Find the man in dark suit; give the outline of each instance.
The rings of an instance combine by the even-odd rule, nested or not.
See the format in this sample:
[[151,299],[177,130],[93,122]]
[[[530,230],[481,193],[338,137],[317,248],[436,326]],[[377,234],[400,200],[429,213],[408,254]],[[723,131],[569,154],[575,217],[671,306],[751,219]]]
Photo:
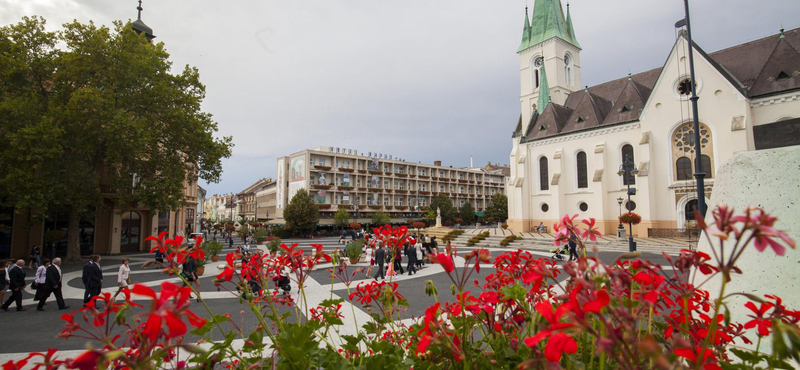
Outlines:
[[385,278],[385,273],[384,266],[386,258],[386,252],[383,248],[382,243],[378,243],[378,249],[375,250],[375,254],[374,258],[376,263],[378,266],[377,270],[373,278],[376,280],[379,275],[383,281]]
[[90,257],[90,262],[84,266],[83,275],[83,281],[85,285],[84,305],[91,301],[93,297],[98,296],[101,292],[103,275],[99,264],[101,259],[99,255],[95,254]]
[[50,266],[46,271],[46,283],[40,285],[39,289],[44,289],[44,295],[40,300],[36,310],[40,311],[44,311],[43,307],[47,299],[51,293],[55,296],[59,310],[70,308],[65,303],[62,294],[62,285],[63,281],[60,267],[61,263],[61,258],[55,258]]
[[26,285],[24,280],[26,275],[24,271],[25,262],[21,259],[16,261],[16,265],[12,266],[9,270],[9,276],[10,282],[9,287],[12,294],[0,308],[4,311],[7,311],[12,302],[16,302],[16,307],[17,311],[26,311],[26,309],[22,307],[22,291]]
[[408,276],[412,275],[412,271],[415,275],[416,271],[416,249],[413,244],[407,243],[405,245],[405,254],[407,257],[408,263],[407,261],[407,266]]

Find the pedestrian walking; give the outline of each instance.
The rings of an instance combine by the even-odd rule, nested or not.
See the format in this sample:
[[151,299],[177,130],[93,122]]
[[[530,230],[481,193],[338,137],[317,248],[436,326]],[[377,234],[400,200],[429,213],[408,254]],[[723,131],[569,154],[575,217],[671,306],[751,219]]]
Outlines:
[[568,245],[569,255],[570,261],[576,261],[578,260],[577,247],[575,240],[577,238],[574,233],[571,233],[568,241]]
[[155,255],[155,261],[157,262],[156,267],[159,268],[159,267],[163,268],[164,266],[164,260],[166,256],[166,254],[160,248],[156,250]]
[[132,282],[130,276],[129,258],[123,258],[122,263],[118,271],[117,282],[119,287],[113,298],[114,299],[122,292],[128,290],[129,286]]
[[7,311],[12,302],[15,302],[17,311],[25,311],[26,309],[22,307],[22,291],[25,286],[25,270],[24,272],[25,263],[23,259],[19,259],[14,266],[9,269],[9,288],[11,291],[11,295],[0,308],[4,311]]
[[[195,259],[192,257],[190,255],[185,263],[184,261],[182,275],[185,280],[183,287],[190,286],[193,282],[196,288],[196,292],[197,296],[196,301],[200,303],[200,298],[199,283],[197,275],[197,265]],[[190,296],[189,299],[195,299]]]
[[231,238],[227,239],[229,240],[229,248],[233,248],[233,239]]
[[43,287],[46,281],[46,271],[50,264],[50,259],[44,259],[42,265],[38,267],[35,274],[34,281],[36,291],[34,301],[40,301],[45,294],[45,290]]
[[84,307],[96,296],[97,296],[101,293],[103,276],[102,271],[99,264],[101,260],[100,256],[96,254],[90,256],[90,261],[83,266],[82,281],[85,287],[84,302]]
[[394,250],[394,264],[393,262],[394,271],[401,273],[399,274],[404,274],[404,270],[402,266],[402,256],[404,252],[402,246],[397,246]]
[[406,270],[408,271],[408,275],[416,274],[416,247],[408,242],[405,246],[405,253],[408,260],[407,262],[407,266]]
[[416,264],[418,270],[422,265],[424,261],[425,257],[425,252],[423,247],[423,243],[419,240],[417,240],[417,242],[415,246],[414,247],[417,259],[416,260]]
[[366,272],[367,279],[368,278],[372,276],[373,266],[375,265],[374,248],[374,247],[368,245],[365,251],[365,259],[369,264],[369,265]]
[[386,252],[383,248],[383,244],[379,244],[377,249],[375,250],[374,259],[378,267],[373,277],[376,281],[378,276],[380,276],[382,280],[385,279],[384,265],[386,258]]
[[63,281],[60,267],[61,263],[61,258],[55,258],[52,263],[47,269],[45,283],[39,287],[40,290],[44,290],[45,293],[39,301],[37,308],[38,311],[44,311],[43,307],[51,294],[55,296],[57,304],[59,310],[63,310],[69,308],[65,303],[62,294],[62,285]]
[[41,258],[40,260],[41,250],[39,246],[40,245],[35,245],[32,249],[29,256],[30,260],[29,268],[34,269],[38,269],[38,268],[41,264]]
[[438,247],[438,243],[436,240],[436,236],[432,237],[431,238],[430,246],[437,255],[439,252]]
[[8,285],[8,279],[7,270],[9,263],[8,261],[0,260],[0,302],[4,302],[5,297],[5,293]]

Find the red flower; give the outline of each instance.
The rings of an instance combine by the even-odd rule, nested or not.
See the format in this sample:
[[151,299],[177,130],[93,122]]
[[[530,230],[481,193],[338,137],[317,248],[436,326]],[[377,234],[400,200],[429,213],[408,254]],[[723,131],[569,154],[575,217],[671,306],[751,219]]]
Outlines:
[[452,272],[455,268],[454,262],[453,261],[451,257],[444,253],[439,253],[436,257],[438,262],[444,269],[447,273],[448,273]]
[[757,326],[757,332],[759,336],[766,336],[770,334],[770,329],[772,325],[770,319],[765,319],[764,314],[774,306],[774,304],[765,302],[766,303],[762,303],[760,308],[756,308],[755,304],[752,302],[747,302],[745,306],[756,314],[756,316],[748,315],[750,317],[754,319],[744,324],[746,329],[751,329]]
[[587,220],[582,220],[582,222],[588,226],[588,229],[582,234],[582,238],[587,238],[587,235],[591,241],[596,241],[597,237],[601,237],[603,235],[594,227],[595,225],[595,220],[594,218],[590,218],[587,222]]
[[563,333],[546,330],[538,333],[534,336],[525,338],[525,344],[529,347],[533,347],[546,337],[550,337],[544,351],[545,357],[548,361],[556,362],[560,361],[563,353],[573,354],[577,352],[577,343],[573,338]]
[[84,352],[74,359],[69,362],[68,367],[70,369],[89,370],[93,370],[99,367],[98,364],[99,361],[102,357],[102,352],[91,350]]

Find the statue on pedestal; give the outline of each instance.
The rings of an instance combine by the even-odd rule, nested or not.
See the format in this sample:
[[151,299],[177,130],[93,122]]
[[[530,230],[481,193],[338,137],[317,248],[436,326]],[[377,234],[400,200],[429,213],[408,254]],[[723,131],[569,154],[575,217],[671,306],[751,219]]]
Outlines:
[[441,214],[440,209],[441,208],[437,207],[436,228],[437,227],[442,227]]

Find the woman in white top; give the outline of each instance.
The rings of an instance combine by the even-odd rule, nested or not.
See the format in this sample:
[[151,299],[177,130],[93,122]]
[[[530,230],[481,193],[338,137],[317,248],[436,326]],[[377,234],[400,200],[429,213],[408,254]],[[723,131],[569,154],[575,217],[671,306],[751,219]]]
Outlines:
[[416,264],[417,268],[421,267],[424,261],[424,252],[422,243],[422,239],[421,238],[416,240],[416,246],[415,244],[416,254]]
[[130,283],[130,271],[129,262],[128,258],[124,258],[118,272],[117,282],[119,287],[118,291],[117,291],[112,299],[116,299],[117,295],[121,293],[123,290],[127,290]]
[[368,245],[367,244],[365,251],[365,258],[369,265],[366,272],[366,277],[368,278],[372,276],[372,270],[374,263],[375,265],[374,256],[374,251],[372,246]]
[[43,263],[37,269],[35,275],[35,281],[37,285],[37,289],[36,291],[34,300],[38,301],[45,295],[45,291],[44,286],[46,283],[46,270],[50,265],[50,259],[44,259]]

